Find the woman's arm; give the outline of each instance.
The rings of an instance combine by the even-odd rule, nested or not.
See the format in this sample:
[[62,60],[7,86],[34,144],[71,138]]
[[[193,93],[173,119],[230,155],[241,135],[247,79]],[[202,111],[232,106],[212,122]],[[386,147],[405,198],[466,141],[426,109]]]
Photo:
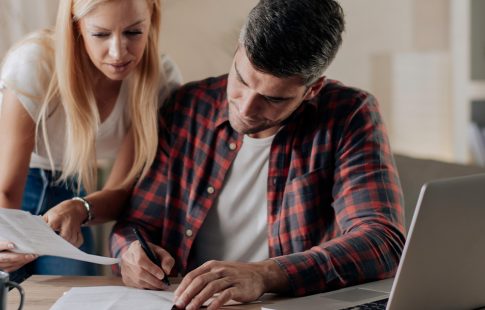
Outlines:
[[94,217],[92,224],[101,223],[117,219],[120,214],[127,199],[130,195],[134,180],[129,180],[124,187],[122,184],[129,172],[134,159],[134,142],[132,130],[129,130],[123,141],[123,143],[118,154],[108,179],[102,190],[93,193],[87,196],[86,198],[92,205]]
[[[0,207],[16,209],[20,209],[31,155],[35,141],[35,124],[14,93],[7,89],[3,89],[4,94],[0,114]],[[8,272],[14,271],[26,264],[35,259],[36,255],[11,253],[10,250],[16,246],[9,242],[0,242],[0,269],[4,270]]]
[[12,91],[4,89],[4,94],[3,101],[0,113],[0,143],[1,147],[0,152],[0,207],[16,209],[20,209],[31,155],[35,141],[35,123]]
[[[124,180],[129,171],[133,161],[134,143],[131,129],[125,137],[108,179],[102,190],[90,194],[84,198],[91,204],[91,212],[95,219],[88,224],[93,224],[104,223],[112,220],[116,220],[123,210],[123,206],[130,195],[132,185],[135,180],[129,180],[124,187],[122,185]],[[80,230],[81,225],[88,217],[88,213],[82,202],[73,200],[66,200],[49,210],[44,216],[47,223],[55,230],[59,231],[61,236],[73,244],[79,246],[84,242]]]

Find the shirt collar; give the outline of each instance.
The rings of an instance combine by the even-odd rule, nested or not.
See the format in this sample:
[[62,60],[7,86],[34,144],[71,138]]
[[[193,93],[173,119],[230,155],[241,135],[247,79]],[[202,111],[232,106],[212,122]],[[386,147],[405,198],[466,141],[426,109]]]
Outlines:
[[229,121],[228,113],[229,105],[227,98],[227,88],[225,88],[223,93],[221,96],[220,104],[215,113],[215,127],[218,127],[225,123]]

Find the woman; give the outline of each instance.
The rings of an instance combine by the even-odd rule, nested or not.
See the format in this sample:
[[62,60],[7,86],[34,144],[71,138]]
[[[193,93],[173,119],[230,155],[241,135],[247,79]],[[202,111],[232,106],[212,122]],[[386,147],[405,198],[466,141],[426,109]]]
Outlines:
[[[159,104],[180,81],[178,72],[171,61],[159,58],[160,0],[60,0],[55,30],[34,33],[12,48],[4,60],[1,76],[3,97],[0,102],[0,206],[4,208],[21,208],[34,214],[42,214],[49,225],[68,241],[86,251],[92,251],[92,237],[88,228],[80,225],[100,223],[116,219],[136,179],[144,177],[154,158],[157,145],[157,112]],[[95,274],[94,266],[87,263],[59,258],[24,255],[8,252],[15,245],[5,242],[0,244],[0,270],[13,271],[34,260],[34,274]],[[112,171],[103,189],[96,192],[97,161],[115,159]]]

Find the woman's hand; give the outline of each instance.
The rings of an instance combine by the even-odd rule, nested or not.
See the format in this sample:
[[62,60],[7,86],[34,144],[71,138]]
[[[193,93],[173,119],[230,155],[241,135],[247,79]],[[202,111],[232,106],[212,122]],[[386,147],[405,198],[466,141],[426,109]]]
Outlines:
[[15,248],[14,244],[12,242],[4,241],[0,241],[0,269],[6,272],[12,272],[20,268],[26,264],[36,259],[39,256],[32,254],[24,254],[16,253],[9,251]]
[[47,211],[43,217],[47,224],[54,230],[59,232],[60,236],[75,246],[78,247],[82,245],[84,241],[81,231],[81,226],[87,217],[87,212],[82,203],[82,202],[71,200],[66,200]]

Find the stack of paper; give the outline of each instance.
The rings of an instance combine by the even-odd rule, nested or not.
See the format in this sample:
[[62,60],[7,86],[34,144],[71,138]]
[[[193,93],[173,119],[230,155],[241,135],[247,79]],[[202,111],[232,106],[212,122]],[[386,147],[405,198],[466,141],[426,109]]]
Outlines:
[[9,241],[14,243],[16,247],[13,251],[19,253],[28,253],[40,255],[47,255],[64,257],[98,264],[109,265],[118,263],[119,259],[112,258],[88,254],[80,250],[55,233],[45,222],[40,216],[36,216],[24,211],[0,208],[0,241]]

